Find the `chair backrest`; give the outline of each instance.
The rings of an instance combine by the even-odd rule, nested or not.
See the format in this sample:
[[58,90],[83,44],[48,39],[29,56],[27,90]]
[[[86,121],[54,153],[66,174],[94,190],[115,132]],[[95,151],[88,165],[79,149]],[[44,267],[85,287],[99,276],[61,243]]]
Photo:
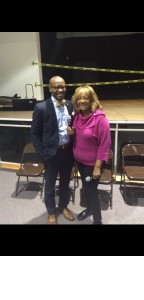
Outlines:
[[113,201],[113,163],[114,165],[113,160],[113,153],[112,149],[110,149],[109,154],[109,156],[108,163],[103,166],[103,168],[101,176],[99,182],[99,184],[109,184],[110,186],[110,191],[109,189],[110,194],[109,203],[110,208],[112,209]]
[[122,156],[126,157],[127,156],[144,156],[144,144],[128,144],[124,146],[122,150]]
[[144,165],[144,144],[128,144],[124,146],[122,150],[122,167],[123,167],[127,165],[140,165],[140,166]]
[[33,142],[30,142],[26,144],[23,151],[25,153],[35,153],[36,152],[34,147],[32,143]]
[[70,180],[71,180],[77,176],[78,178],[78,171],[76,166],[75,164],[72,168]]
[[101,175],[99,183],[104,184],[108,184],[112,182],[113,180],[113,153],[112,149],[110,149],[109,154],[109,156],[108,163],[103,166],[102,175]]
[[22,162],[20,163],[29,162],[43,162],[42,160],[36,152],[36,151],[32,143],[33,142],[28,142],[30,143],[27,143],[24,147],[22,155]]
[[[73,205],[75,202],[75,193],[76,189],[79,185],[79,177],[77,168],[75,164],[74,165],[72,169],[70,179],[69,192],[70,196],[70,200],[72,200]],[[55,186],[55,194],[58,195],[59,195],[59,184]],[[59,181],[60,180],[59,173],[57,176],[57,181]]]

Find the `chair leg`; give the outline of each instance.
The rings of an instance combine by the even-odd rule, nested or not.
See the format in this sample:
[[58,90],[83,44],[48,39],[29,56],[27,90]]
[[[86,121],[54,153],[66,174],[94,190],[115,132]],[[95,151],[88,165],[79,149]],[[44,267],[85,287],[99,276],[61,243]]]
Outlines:
[[75,203],[75,188],[74,188],[72,196],[72,202],[74,206]]
[[18,176],[18,180],[16,186],[16,190],[15,195],[17,198],[18,193],[17,193],[20,179],[20,176]]
[[44,175],[43,177],[41,189],[40,198],[42,199],[43,192],[44,184]]
[[72,200],[74,206],[75,203],[75,191],[77,187],[77,180],[75,176],[74,177],[74,182],[73,195],[73,202]]
[[126,197],[126,187],[125,174],[124,175],[124,202],[126,203],[127,202]]
[[110,209],[112,209],[112,205],[113,205],[112,201],[113,197],[113,183],[111,183],[111,187],[110,200]]
[[120,185],[120,189],[122,186],[123,178],[122,177],[123,173],[122,175],[122,170],[121,172],[121,176]]
[[126,204],[126,190],[125,181],[124,183],[124,192],[123,197],[124,195],[124,201]]
[[77,175],[75,176],[76,184],[76,189],[79,185],[79,179]]
[[73,190],[71,190],[71,194],[72,200],[73,206],[75,202],[75,191]]
[[73,189],[72,200],[73,204],[75,204],[75,191],[78,186],[79,186],[79,182],[77,174],[76,176],[75,174],[73,179],[74,181]]

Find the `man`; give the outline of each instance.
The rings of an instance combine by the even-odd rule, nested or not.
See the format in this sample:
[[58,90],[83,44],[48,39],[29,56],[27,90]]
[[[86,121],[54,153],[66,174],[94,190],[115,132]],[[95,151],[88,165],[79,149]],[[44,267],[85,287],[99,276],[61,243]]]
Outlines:
[[70,137],[67,133],[67,128],[72,115],[73,107],[72,102],[64,99],[66,91],[66,87],[64,79],[58,76],[55,76],[50,79],[49,84],[49,90],[51,93],[51,98],[38,103],[35,106],[32,123],[31,130],[31,136],[32,142],[35,148],[39,155],[43,158],[44,162],[45,170],[45,204],[49,215],[48,218],[48,224],[57,224],[56,206],[55,199],[55,185],[58,173],[60,178],[59,183],[59,203],[58,208],[59,212],[63,214],[65,218],[71,221],[74,220],[74,216],[72,212],[67,208],[69,201],[69,185],[71,172],[73,164],[73,146],[72,141]]

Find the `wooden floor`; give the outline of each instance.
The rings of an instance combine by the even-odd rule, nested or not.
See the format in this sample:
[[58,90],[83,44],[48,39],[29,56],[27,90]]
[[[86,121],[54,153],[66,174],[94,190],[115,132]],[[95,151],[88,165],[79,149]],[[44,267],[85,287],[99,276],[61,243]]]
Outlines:
[[109,121],[140,121],[144,122],[144,99],[140,99],[136,100],[108,100],[100,101],[100,102],[103,107],[103,109]]
[[[101,100],[100,102],[103,107],[103,109],[109,121],[140,121],[144,122],[144,99],[136,99],[134,100]],[[27,120],[27,119],[31,120],[32,118],[32,112],[30,111],[0,111],[0,120],[3,119],[11,119],[15,120],[19,119],[19,120],[23,119]]]
[[22,120],[20,119],[24,120],[23,119],[27,120],[32,119],[32,111],[0,111],[0,120],[4,119],[9,120],[7,119],[16,120]]

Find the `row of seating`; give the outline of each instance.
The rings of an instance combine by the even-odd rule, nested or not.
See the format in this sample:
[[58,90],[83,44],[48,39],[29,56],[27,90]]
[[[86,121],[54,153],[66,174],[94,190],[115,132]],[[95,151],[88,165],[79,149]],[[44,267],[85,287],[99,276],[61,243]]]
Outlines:
[[[124,201],[127,202],[126,195],[126,187],[130,182],[136,184],[144,181],[144,144],[128,144],[123,147],[122,152],[122,163],[121,178],[120,187],[123,192]],[[29,177],[41,177],[42,179],[40,184],[41,188],[41,193],[40,195],[42,199],[44,184],[44,166],[42,161],[40,161],[38,156],[31,142],[24,147],[22,155],[21,165],[19,169],[17,170],[16,174],[18,178],[16,186],[16,196],[23,190],[24,190],[29,182]],[[99,184],[106,184],[110,186],[109,193],[109,205],[112,210],[113,190],[113,185],[114,181],[113,172],[113,152],[114,151],[110,150],[108,163],[104,166],[100,180]],[[79,175],[75,165],[72,170],[71,176],[71,180],[72,184],[70,187],[70,201],[71,199],[74,205],[75,202],[75,193],[76,189],[79,185]],[[22,177],[26,176],[27,180],[26,185],[20,182],[21,175]],[[58,185],[56,185],[56,190],[58,193]],[[24,186],[20,189],[21,184],[22,185]],[[59,175],[57,179],[59,182]]]

